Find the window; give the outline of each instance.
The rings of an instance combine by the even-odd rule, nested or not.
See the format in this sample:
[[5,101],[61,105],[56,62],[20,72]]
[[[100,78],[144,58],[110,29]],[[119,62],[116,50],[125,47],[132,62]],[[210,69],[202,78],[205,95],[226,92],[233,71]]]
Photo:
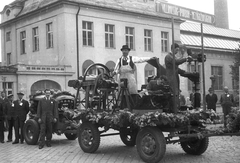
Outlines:
[[161,38],[162,52],[168,52],[168,32],[161,32]]
[[2,83],[3,85],[2,84],[3,92],[5,92],[7,97],[9,94],[13,94],[13,82],[4,82]]
[[83,21],[82,27],[83,31],[82,30],[83,40],[83,45],[86,46],[93,46],[93,24],[94,23],[90,22]]
[[215,80],[213,84],[214,90],[222,90],[223,88],[223,68],[220,66],[211,66],[211,75],[215,76]]
[[46,26],[47,38],[47,48],[53,48],[53,34],[52,23],[48,23]]
[[11,64],[11,53],[7,53],[7,63],[6,61],[7,65],[7,66]]
[[149,83],[147,81],[149,76],[155,75],[155,70],[153,66],[149,64],[146,64],[145,69],[145,84]]
[[145,51],[152,51],[152,46],[153,48],[152,43],[152,30],[146,30],[145,28],[144,33],[144,43]]
[[21,54],[26,54],[26,31],[22,31],[20,34],[20,48]]
[[11,32],[7,32],[6,35],[6,41],[11,41]]
[[126,26],[125,31],[126,35],[125,33],[126,39],[126,45],[128,45],[130,49],[134,50],[135,46],[134,48],[134,28],[131,27],[127,27]]
[[114,48],[115,46],[115,44],[114,31],[115,33],[114,29],[114,25],[105,24],[105,47],[110,48]]
[[33,51],[39,51],[39,34],[38,27],[34,28],[33,29]]

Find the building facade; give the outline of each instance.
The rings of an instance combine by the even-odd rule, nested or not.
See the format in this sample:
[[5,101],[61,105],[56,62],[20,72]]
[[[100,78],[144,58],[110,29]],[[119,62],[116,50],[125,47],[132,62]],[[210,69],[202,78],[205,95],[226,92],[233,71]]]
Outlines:
[[[71,90],[67,85],[68,80],[73,79],[77,79],[77,70],[82,75],[85,69],[92,63],[102,63],[107,65],[110,69],[114,67],[118,58],[121,56],[121,45],[128,44],[131,48],[130,55],[136,56],[155,57],[159,57],[162,64],[163,59],[169,50],[169,46],[171,42],[171,19],[166,16],[160,15],[154,12],[154,3],[149,4],[137,1],[133,2],[123,3],[119,1],[86,1],[82,0],[74,1],[49,1],[39,0],[34,3],[30,0],[18,0],[5,7],[2,12],[2,22],[1,26],[2,38],[2,43],[3,65],[8,66],[13,66],[17,68],[16,77],[16,81],[11,81],[16,89],[15,93],[20,90],[29,95],[39,88],[50,87],[54,89]],[[145,77],[155,73],[152,67],[144,63],[137,65],[137,79],[139,89],[145,82]],[[175,21],[175,40],[180,42],[180,24],[184,21],[178,20]],[[4,82],[8,82],[11,76],[7,75]],[[77,61],[77,55],[79,55],[79,61]],[[79,71],[77,68],[79,63]]]

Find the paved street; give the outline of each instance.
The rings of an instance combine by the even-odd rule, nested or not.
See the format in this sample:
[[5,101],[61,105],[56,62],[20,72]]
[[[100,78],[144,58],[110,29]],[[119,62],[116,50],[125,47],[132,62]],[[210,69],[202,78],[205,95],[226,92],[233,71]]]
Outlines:
[[[32,162],[41,162],[39,163],[45,162],[50,163],[55,162],[59,163],[62,162],[73,163],[77,162],[84,163],[136,163],[143,162],[138,155],[135,147],[126,147],[121,141],[118,135],[114,136],[102,137],[100,146],[98,150],[93,154],[88,154],[83,152],[80,148],[77,140],[71,141],[67,140],[64,135],[60,136],[54,135],[53,138],[52,147],[49,148],[45,147],[41,150],[39,150],[37,145],[31,146],[33,145],[21,144],[12,145],[12,143],[8,143],[0,144],[0,163],[19,162],[25,163]],[[240,137],[233,136],[235,137],[225,136],[227,137],[211,137],[208,149],[203,155],[199,156],[194,156],[185,154],[181,148],[179,144],[171,145],[173,144],[167,145],[167,150],[164,159],[160,162],[167,163],[210,163],[240,163]],[[7,132],[5,132],[6,137]]]

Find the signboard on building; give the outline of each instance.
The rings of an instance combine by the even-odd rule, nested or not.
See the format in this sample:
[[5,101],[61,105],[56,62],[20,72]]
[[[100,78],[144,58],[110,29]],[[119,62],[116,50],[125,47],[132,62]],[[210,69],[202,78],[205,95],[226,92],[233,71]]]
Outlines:
[[175,5],[163,2],[158,2],[155,4],[155,8],[156,12],[167,14],[176,17],[189,20],[191,21],[195,21],[208,24],[213,24],[215,23],[215,19],[214,15],[209,14],[205,13],[190,9]]

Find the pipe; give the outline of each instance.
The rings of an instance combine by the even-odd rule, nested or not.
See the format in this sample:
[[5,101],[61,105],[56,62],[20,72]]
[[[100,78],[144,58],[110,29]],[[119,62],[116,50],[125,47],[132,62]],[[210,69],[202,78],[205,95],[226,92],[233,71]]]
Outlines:
[[79,37],[78,22],[78,15],[80,11],[80,5],[77,7],[79,7],[76,15],[76,40],[77,54],[77,80],[79,77]]

